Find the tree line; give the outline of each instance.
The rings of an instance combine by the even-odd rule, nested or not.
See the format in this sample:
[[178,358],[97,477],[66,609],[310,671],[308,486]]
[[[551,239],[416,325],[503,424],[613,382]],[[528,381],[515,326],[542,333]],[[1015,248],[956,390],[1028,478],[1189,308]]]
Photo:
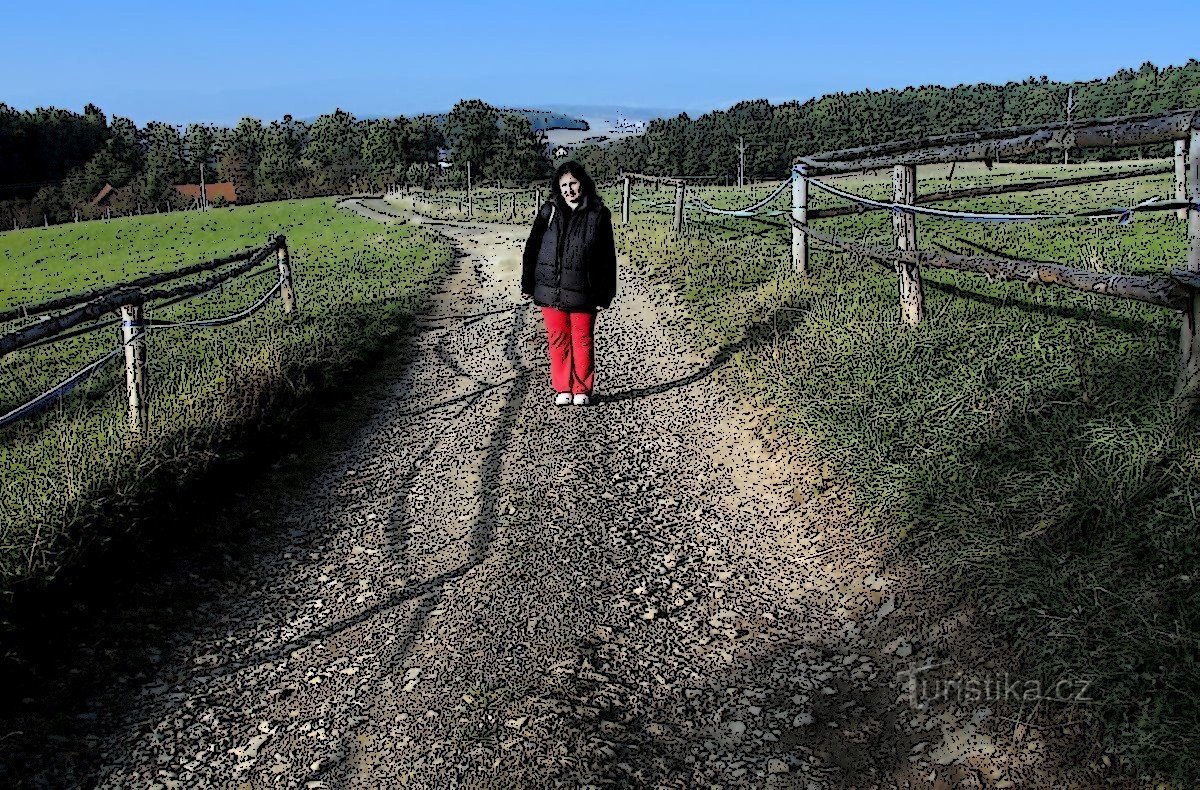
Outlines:
[[[193,122],[184,128],[153,121],[139,128],[129,118],[107,116],[90,103],[81,114],[53,107],[21,112],[0,103],[0,227],[66,221],[76,214],[96,216],[89,203],[106,183],[116,188],[112,205],[118,214],[185,206],[189,202],[172,187],[178,183],[198,183],[202,165],[208,181],[233,181],[240,202],[295,198],[398,185],[463,187],[469,160],[475,180],[519,186],[548,177],[552,166],[539,119],[530,111],[508,111],[476,99],[459,101],[447,115],[363,119],[339,109],[307,123],[288,116],[269,123],[247,117],[231,128]],[[898,139],[1065,120],[1069,107],[1075,119],[1161,112],[1200,105],[1200,62],[1194,59],[1183,66],[1160,68],[1148,62],[1136,70],[1122,69],[1106,79],[1069,83],[1034,77],[1001,85],[928,86],[832,94],[802,102],[745,101],[692,119],[686,114],[651,121],[644,134],[606,144],[585,145],[571,153],[597,179],[611,178],[623,170],[662,175],[712,175],[736,178],[742,145],[747,179],[777,179],[786,175],[795,156]],[[1170,155],[1169,145],[1142,148],[1075,152],[1074,159]],[[438,150],[449,147],[455,167],[437,166]],[[1053,154],[1045,152],[1030,159],[1048,161]]]
[[[1065,121],[1069,99],[1073,119],[1165,112],[1200,105],[1200,62],[1192,58],[1185,66],[1160,68],[1147,61],[1138,70],[1122,69],[1107,79],[1069,83],[1052,81],[1044,76],[1000,85],[976,84],[951,87],[931,86],[831,94],[804,102],[771,103],[765,100],[742,101],[727,110],[710,112],[694,119],[683,113],[673,118],[652,120],[643,135],[579,148],[574,154],[595,178],[610,178],[624,170],[659,175],[709,175],[737,178],[741,144],[745,148],[745,177],[756,179],[783,179],[796,156],[897,140],[995,128]],[[1072,160],[1171,155],[1170,144],[1135,149],[1109,149],[1074,152]],[[1054,154],[1045,151],[1029,161],[1049,161]]]
[[[0,228],[64,221],[101,215],[91,201],[108,183],[115,189],[109,205],[114,213],[124,214],[184,208],[191,202],[174,188],[175,184],[200,183],[202,168],[206,183],[233,182],[240,203],[346,193],[395,185],[428,187],[435,182],[458,188],[466,179],[466,168],[460,165],[470,159],[474,180],[523,185],[550,175],[544,132],[534,130],[527,113],[501,110],[479,100],[463,100],[446,115],[360,119],[340,109],[307,123],[289,116],[267,123],[248,116],[231,128],[194,122],[183,128],[153,120],[141,128],[125,117],[107,118],[100,108],[90,103],[81,114],[54,107],[22,112],[0,103]],[[439,150],[447,148],[459,166],[444,168],[437,165]]]

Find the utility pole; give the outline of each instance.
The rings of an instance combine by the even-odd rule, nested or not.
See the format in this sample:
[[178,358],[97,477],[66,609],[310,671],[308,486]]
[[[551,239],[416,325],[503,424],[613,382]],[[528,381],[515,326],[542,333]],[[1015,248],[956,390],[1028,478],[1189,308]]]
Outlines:
[[[1069,89],[1068,97],[1066,105],[1066,122],[1069,128],[1072,117],[1074,105],[1074,88],[1072,85]],[[1063,155],[1063,164],[1065,165],[1069,163],[1069,148],[1064,148]]]
[[471,163],[468,159],[467,166],[467,215],[470,219],[473,215],[472,211],[473,207],[472,205],[471,182]]
[[744,177],[745,163],[744,159],[745,151],[745,144],[742,136],[739,134],[739,142],[737,148],[739,155],[738,187],[740,188],[744,187]]
[[205,171],[204,162],[201,160],[200,167],[200,188],[199,207],[202,211],[207,209],[207,201],[205,179]]

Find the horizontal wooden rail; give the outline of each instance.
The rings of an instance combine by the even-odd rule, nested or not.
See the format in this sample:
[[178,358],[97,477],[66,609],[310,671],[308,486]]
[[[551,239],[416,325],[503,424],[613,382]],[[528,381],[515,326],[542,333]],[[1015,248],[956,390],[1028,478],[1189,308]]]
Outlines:
[[1077,291],[1137,301],[1174,310],[1183,310],[1189,305],[1200,281],[1186,272],[1166,276],[1109,274],[1077,269],[1057,263],[944,253],[940,254],[926,250],[906,250],[877,248],[813,230],[810,225],[793,221],[793,225],[809,236],[844,251],[875,259],[920,266],[965,271],[985,275],[991,278],[1031,283],[1060,285]]
[[149,275],[116,285],[104,287],[90,292],[60,297],[38,303],[10,308],[0,312],[0,322],[8,321],[85,303],[124,288],[133,288],[147,287],[220,267],[249,257],[255,254],[258,248],[249,248],[229,255],[207,261],[186,266],[173,271]]
[[821,153],[795,159],[795,163],[804,167],[809,175],[852,172],[904,165],[910,166],[968,161],[991,161],[1022,156],[1041,151],[1077,148],[1138,146],[1187,139],[1193,130],[1200,128],[1200,110],[1189,109],[1163,115],[1130,116],[1000,130],[969,132],[932,138],[921,138]]
[[[914,203],[920,204],[1024,192],[1036,191],[1088,184],[1173,173],[1173,164],[1127,172],[1106,173],[1060,179],[988,185],[959,189],[951,189],[918,195]],[[886,210],[881,207],[852,204],[854,205],[819,209],[809,209],[806,216],[810,219],[837,217]]]
[[249,259],[239,265],[206,280],[200,283],[186,285],[164,290],[143,291],[136,303],[143,304],[152,301],[197,295],[213,289],[225,282],[249,271],[267,261],[279,248],[283,242],[282,237],[278,238],[263,248],[254,253]]
[[1186,138],[1189,130],[1193,128],[1200,110],[1196,108],[1188,108],[1166,113],[1150,113],[1066,122],[1060,122],[969,131],[922,138],[911,138],[814,154],[809,157],[797,157],[794,161],[799,164],[810,158],[831,161],[835,160],[846,161],[897,153],[904,153],[924,147],[932,147],[986,141],[996,141],[1026,136],[1042,131],[1055,132],[1080,129],[1088,126],[1135,125],[1147,122],[1167,121],[1178,129],[1177,138]]
[[31,326],[0,336],[0,357],[50,336],[55,335],[119,309],[122,304],[127,304],[141,293],[138,288],[127,288],[110,293],[67,312],[39,322]]
[[0,336],[0,357],[7,354],[59,334],[128,305],[139,306],[149,301],[185,295],[194,295],[214,288],[222,283],[263,263],[286,243],[284,237],[278,236],[258,251],[251,253],[250,259],[228,271],[201,283],[158,291],[145,291],[141,288],[127,283],[111,287],[99,296],[67,312],[51,317],[19,330]]

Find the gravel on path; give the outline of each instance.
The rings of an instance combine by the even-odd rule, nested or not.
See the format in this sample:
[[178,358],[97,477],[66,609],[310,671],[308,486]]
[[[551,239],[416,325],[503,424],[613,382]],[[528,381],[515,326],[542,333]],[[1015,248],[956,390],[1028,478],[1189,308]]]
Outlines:
[[[1045,747],[1036,735],[998,739],[985,705],[921,704],[905,672],[930,659],[911,635],[920,593],[905,570],[884,565],[882,546],[855,536],[849,498],[807,450],[773,432],[762,409],[737,396],[727,355],[712,360],[689,349],[684,309],[667,288],[623,270],[617,300],[597,320],[597,402],[592,407],[554,407],[540,314],[518,294],[524,227],[411,220],[431,224],[454,241],[459,253],[445,286],[419,321],[403,366],[370,419],[304,491],[262,518],[278,520],[230,577],[196,579],[205,603],[190,614],[188,637],[161,658],[122,709],[107,715],[100,787],[182,787],[731,786],[782,787],[1023,786],[1046,769]],[[370,216],[378,213],[360,199],[350,208]]]

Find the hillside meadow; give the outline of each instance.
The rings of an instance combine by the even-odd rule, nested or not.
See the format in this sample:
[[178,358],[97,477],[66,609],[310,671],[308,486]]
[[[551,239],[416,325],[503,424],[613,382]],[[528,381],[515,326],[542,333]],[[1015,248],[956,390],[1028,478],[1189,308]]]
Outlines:
[[[0,431],[0,590],[22,582],[42,583],[75,560],[80,550],[121,531],[151,526],[138,504],[196,481],[215,459],[247,451],[258,432],[280,425],[313,394],[335,383],[374,354],[387,349],[443,275],[451,256],[447,244],[428,231],[404,224],[381,224],[336,208],[332,199],[311,199],[196,212],[151,215],[0,233],[0,309],[87,290],[264,244],[272,232],[287,236],[299,306],[298,315],[284,317],[277,298],[244,321],[223,327],[152,329],[147,337],[150,375],[150,435],[134,442],[127,432],[123,365],[110,365],[47,411]],[[0,414],[25,402],[119,345],[117,326],[108,326],[59,343],[21,350],[0,358]],[[148,318],[184,320],[225,316],[252,305],[278,279],[270,268],[256,275],[240,277],[209,293],[165,308],[146,307]],[[22,320],[0,324],[0,333],[21,327]]]

